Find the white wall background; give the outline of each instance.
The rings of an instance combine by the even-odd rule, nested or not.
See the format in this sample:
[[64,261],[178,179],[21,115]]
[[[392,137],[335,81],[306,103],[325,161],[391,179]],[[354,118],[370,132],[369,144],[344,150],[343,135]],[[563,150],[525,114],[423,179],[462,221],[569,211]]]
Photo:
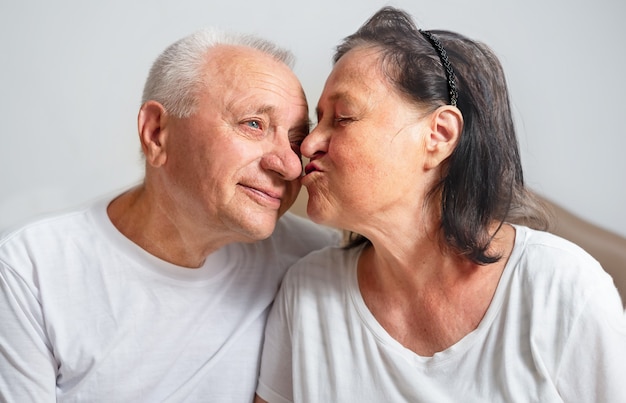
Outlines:
[[337,41],[356,30],[374,11],[387,3],[410,10],[422,28],[442,28],[455,30],[488,43],[499,56],[507,72],[528,185],[584,218],[626,236],[626,137],[624,121],[626,114],[626,44],[626,2],[619,0],[574,1],[566,0],[530,0],[511,2],[492,0],[403,1],[347,0],[276,1],[140,0],[89,1],[77,0],[0,0],[0,227],[8,226],[35,214],[72,206],[139,181],[142,173],[135,122],[144,79],[154,58],[170,43],[199,28],[211,25],[262,35],[292,49],[297,57],[296,72],[301,79],[311,105],[315,105],[331,66],[330,58]]

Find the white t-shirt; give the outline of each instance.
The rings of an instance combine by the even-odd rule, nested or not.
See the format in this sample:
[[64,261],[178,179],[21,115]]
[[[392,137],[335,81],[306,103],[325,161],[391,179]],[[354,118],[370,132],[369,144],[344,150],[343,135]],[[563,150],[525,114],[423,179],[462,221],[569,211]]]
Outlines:
[[626,323],[619,295],[611,279],[595,260],[578,247],[553,235],[517,226],[515,245],[491,304],[478,327],[451,347],[430,357],[420,356],[407,349],[389,335],[368,310],[359,291],[356,273],[357,263],[362,247],[348,250],[329,248],[311,254],[295,265],[287,274],[268,320],[258,394],[271,403],[292,402],[537,402],[626,402]]
[[200,401],[237,402],[252,401],[256,385],[264,327],[269,309],[286,268],[303,255],[339,240],[338,233],[315,225],[307,220],[288,214],[280,219],[272,238],[252,244],[231,244],[211,254],[201,268],[193,269],[183,268],[156,258],[126,238],[112,225],[106,213],[109,197],[85,209],[41,220],[0,236],[0,402],[100,402],[196,402]]

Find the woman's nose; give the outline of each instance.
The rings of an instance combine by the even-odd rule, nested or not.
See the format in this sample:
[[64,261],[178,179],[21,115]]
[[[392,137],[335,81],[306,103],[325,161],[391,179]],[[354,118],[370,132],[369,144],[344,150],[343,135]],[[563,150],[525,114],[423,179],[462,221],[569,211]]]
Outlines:
[[311,158],[315,155],[321,153],[325,153],[327,149],[328,143],[328,136],[321,127],[319,123],[314,129],[305,137],[300,147],[301,152],[303,156],[307,158]]

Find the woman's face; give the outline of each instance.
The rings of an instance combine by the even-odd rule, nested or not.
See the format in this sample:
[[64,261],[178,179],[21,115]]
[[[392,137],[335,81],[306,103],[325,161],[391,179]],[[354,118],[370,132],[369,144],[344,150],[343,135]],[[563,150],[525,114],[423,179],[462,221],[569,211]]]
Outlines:
[[326,83],[317,107],[318,125],[305,139],[301,147],[302,154],[312,161],[306,166],[302,184],[307,188],[309,195],[307,213],[313,221],[361,233],[367,236],[369,226],[380,228],[379,224],[391,223],[395,217],[406,217],[407,209],[414,211],[423,198],[422,171],[422,141],[425,125],[416,106],[409,103],[388,81],[381,70],[379,49],[370,47],[352,49],[337,62]]

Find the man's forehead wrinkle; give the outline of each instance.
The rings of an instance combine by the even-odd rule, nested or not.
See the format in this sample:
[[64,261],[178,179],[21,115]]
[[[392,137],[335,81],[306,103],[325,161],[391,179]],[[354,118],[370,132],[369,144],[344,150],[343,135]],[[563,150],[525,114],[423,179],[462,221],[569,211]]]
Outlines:
[[[222,47],[213,54],[216,56],[207,71],[208,81],[214,81],[213,78],[219,77],[222,84],[219,89],[215,88],[210,89],[223,94],[223,109],[234,117],[241,119],[246,117],[263,116],[268,118],[271,126],[284,126],[290,130],[301,131],[309,125],[308,118],[308,106],[303,89],[289,66],[273,59],[268,61],[266,54],[259,53],[252,57],[248,54],[242,54],[238,48],[228,47]],[[222,63],[228,59],[237,61],[237,63]],[[234,64],[233,68],[226,69],[225,64]]]
[[[249,112],[272,114],[282,107],[281,104],[283,103],[304,108],[308,110],[308,106],[302,90],[298,87],[298,92],[294,93],[289,87],[288,83],[285,84],[273,82],[269,80],[254,80],[250,77],[257,74],[257,72],[249,74],[246,82],[233,82],[231,86],[224,89],[233,93],[233,99],[226,103],[229,109],[238,107]],[[268,97],[268,93],[276,94],[276,104],[267,101]],[[255,102],[256,97],[259,102]],[[273,100],[273,97],[268,98]]]
[[[268,54],[260,53],[253,58],[249,53],[242,53],[242,49],[249,52],[248,48],[226,47],[212,49],[215,55],[208,59],[204,71],[207,81],[216,81],[223,84],[226,88],[238,85],[247,87],[251,85],[264,90],[274,92],[283,96],[293,96],[293,93],[289,94],[294,88],[290,78],[284,74],[277,74],[277,69],[292,72],[288,65],[271,58]],[[298,86],[298,97],[303,94],[302,88]],[[228,63],[234,59],[237,63]]]

